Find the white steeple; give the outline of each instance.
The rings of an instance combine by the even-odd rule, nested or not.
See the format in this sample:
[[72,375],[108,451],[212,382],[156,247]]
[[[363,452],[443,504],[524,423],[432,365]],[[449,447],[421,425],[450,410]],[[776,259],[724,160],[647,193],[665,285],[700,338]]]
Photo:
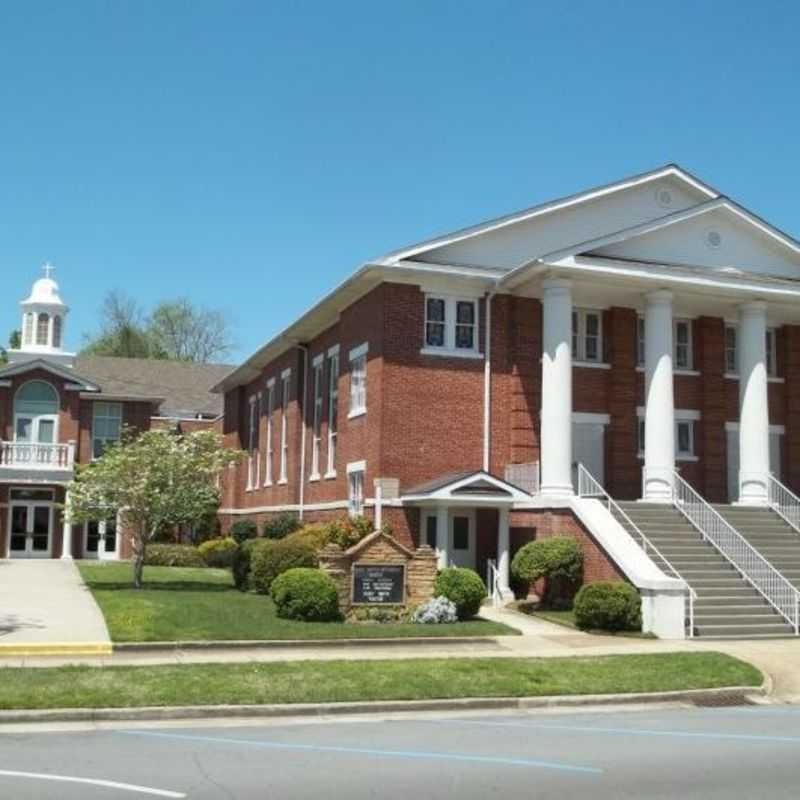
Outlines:
[[65,319],[69,309],[60,296],[58,283],[51,277],[55,269],[48,261],[42,268],[45,275],[35,281],[28,297],[21,301],[22,313],[21,342],[19,350],[10,350],[9,355],[13,361],[27,360],[33,357],[48,358],[60,361],[70,360],[73,354],[65,352],[63,348]]

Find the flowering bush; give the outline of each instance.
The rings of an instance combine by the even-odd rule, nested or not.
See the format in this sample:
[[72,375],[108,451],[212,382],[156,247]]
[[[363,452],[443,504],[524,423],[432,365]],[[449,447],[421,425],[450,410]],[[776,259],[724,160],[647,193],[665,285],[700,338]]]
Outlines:
[[415,611],[413,617],[413,623],[432,624],[452,623],[457,622],[458,618],[455,603],[443,596],[439,596],[428,601],[419,606]]

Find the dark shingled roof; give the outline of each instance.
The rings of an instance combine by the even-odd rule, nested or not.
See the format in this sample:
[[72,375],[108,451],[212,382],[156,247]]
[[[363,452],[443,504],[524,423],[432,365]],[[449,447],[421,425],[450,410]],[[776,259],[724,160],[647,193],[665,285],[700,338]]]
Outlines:
[[103,394],[125,397],[149,399],[156,398],[162,399],[158,409],[159,416],[190,418],[200,415],[207,417],[217,417],[223,412],[223,396],[209,392],[211,388],[233,370],[233,366],[217,364],[204,364],[148,359],[85,355],[80,355],[75,358],[74,367],[75,374],[99,385]]
[[405,495],[422,495],[431,494],[447,486],[470,476],[479,474],[479,471],[471,470],[473,471],[456,472],[443,475],[431,480],[408,489],[401,493]]

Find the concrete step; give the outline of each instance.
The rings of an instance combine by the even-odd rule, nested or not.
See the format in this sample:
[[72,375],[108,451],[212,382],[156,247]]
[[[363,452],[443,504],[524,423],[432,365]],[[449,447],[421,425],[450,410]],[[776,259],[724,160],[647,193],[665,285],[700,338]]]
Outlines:
[[695,635],[704,637],[723,638],[757,638],[779,636],[794,636],[794,630],[787,622],[776,621],[771,623],[740,624],[736,623],[730,624],[721,623],[711,624],[695,624]]

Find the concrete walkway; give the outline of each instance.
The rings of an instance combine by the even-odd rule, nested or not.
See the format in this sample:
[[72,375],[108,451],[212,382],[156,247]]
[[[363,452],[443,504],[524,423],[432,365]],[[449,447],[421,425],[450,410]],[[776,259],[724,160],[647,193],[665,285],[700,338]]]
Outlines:
[[0,560],[0,656],[34,651],[40,654],[75,654],[110,653],[111,642],[102,613],[82,580],[74,563],[68,560]]

